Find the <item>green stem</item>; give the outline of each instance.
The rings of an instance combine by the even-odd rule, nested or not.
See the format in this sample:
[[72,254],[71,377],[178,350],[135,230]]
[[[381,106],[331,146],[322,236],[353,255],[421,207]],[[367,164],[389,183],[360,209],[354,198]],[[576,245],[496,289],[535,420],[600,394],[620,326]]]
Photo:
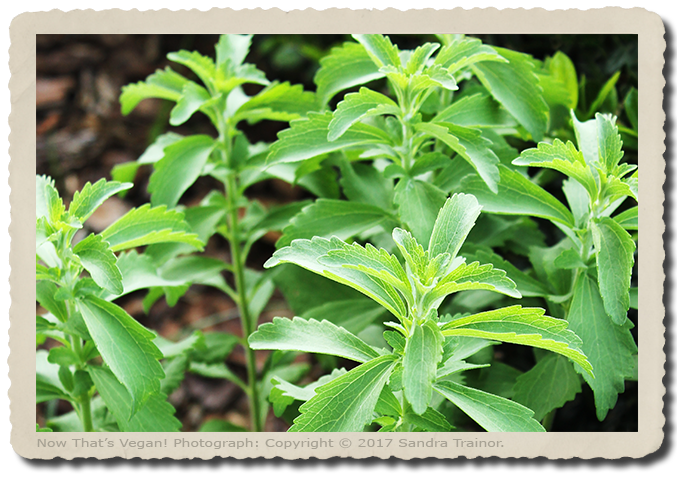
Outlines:
[[91,407],[91,399],[89,393],[86,393],[82,398],[80,402],[80,415],[84,431],[87,432],[93,432],[92,418]]
[[243,332],[243,338],[242,343],[244,347],[246,356],[252,429],[257,433],[263,429],[260,421],[260,414],[257,383],[257,376],[255,354],[248,343],[248,338],[253,331],[253,323],[249,314],[245,283],[244,271],[245,265],[239,237],[239,225],[236,196],[238,190],[235,178],[231,174],[227,182],[227,196],[230,218],[230,242],[233,270],[235,278],[235,286],[238,297],[238,305]]
[[[80,405],[79,415],[83,428],[84,432],[93,432],[91,405],[91,395],[88,393],[82,396],[78,401]],[[86,364],[83,359],[82,350],[82,341],[80,337],[72,335],[70,335],[71,346],[73,351],[78,358],[79,362],[75,367],[79,370],[83,370]],[[67,316],[72,316],[72,304],[67,300],[66,302]]]

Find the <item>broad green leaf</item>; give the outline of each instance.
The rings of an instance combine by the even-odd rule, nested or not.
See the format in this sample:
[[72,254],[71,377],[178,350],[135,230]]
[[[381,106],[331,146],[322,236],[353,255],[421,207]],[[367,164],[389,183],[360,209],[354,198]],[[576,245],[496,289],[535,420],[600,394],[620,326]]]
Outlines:
[[411,75],[421,72],[428,62],[430,58],[441,45],[438,43],[426,43],[416,48],[409,58],[407,62],[404,70],[406,74]]
[[602,421],[610,410],[615,406],[618,394],[623,392],[625,378],[633,373],[637,351],[637,347],[630,332],[631,324],[628,319],[620,326],[613,323],[608,317],[596,283],[591,277],[583,274],[578,277],[574,287],[574,293],[567,317],[571,328],[583,340],[582,349],[595,369],[595,377],[581,373],[594,392],[598,419]]
[[442,345],[444,340],[437,325],[429,319],[422,323],[413,324],[413,330],[407,340],[405,350],[403,362],[403,377],[402,382],[405,396],[416,414],[422,415],[431,403],[433,392],[432,386],[436,376],[437,366],[442,357]]
[[165,70],[158,70],[153,74],[147,77],[145,81],[127,85],[122,87],[122,92],[120,99],[122,114],[127,115],[137,106],[140,101],[149,98],[159,98],[174,101],[178,101],[185,85],[190,81],[167,67]]
[[130,394],[125,388],[108,369],[97,366],[89,366],[88,371],[99,393],[108,407],[115,417],[121,431],[126,432],[178,432],[182,426],[181,422],[174,417],[175,410],[168,401],[165,393],[156,393],[130,418],[132,411],[133,404]]
[[216,77],[216,67],[213,60],[210,58],[202,55],[196,51],[179,50],[181,51],[169,53],[167,57],[169,60],[180,64],[192,70],[205,85],[209,86],[213,85],[213,81]]
[[599,159],[604,169],[608,173],[613,174],[616,168],[623,156],[621,135],[618,132],[618,128],[615,123],[616,119],[614,116],[598,114],[596,116],[598,132],[599,146]]
[[253,35],[224,34],[219,36],[219,41],[215,47],[216,53],[216,66],[220,68],[228,61],[232,65],[241,65],[244,61],[249,51]]
[[[204,335],[198,329],[181,341],[175,342],[157,335],[153,342],[162,353],[164,358],[171,358],[183,354],[192,352],[196,349],[204,349],[206,340]],[[209,336],[211,333],[207,333]]]
[[465,96],[453,103],[435,116],[434,122],[441,122],[452,123],[460,126],[469,127],[493,128],[498,127],[515,127],[517,124],[513,117],[495,100],[489,95],[482,93],[476,93],[471,95]]
[[202,170],[215,146],[215,142],[211,137],[204,135],[196,135],[187,137],[164,148],[164,157],[155,164],[155,170],[149,181],[148,189],[151,194],[151,202],[152,206],[165,205],[175,207],[183,194],[195,181],[201,175]]
[[566,198],[575,220],[575,224],[580,227],[584,225],[587,221],[589,216],[591,203],[589,195],[580,183],[572,179],[567,179],[563,181],[562,190]]
[[497,167],[499,159],[488,146],[492,143],[481,136],[481,130],[456,125],[451,123],[418,123],[414,128],[442,141],[471,165],[492,191],[496,192],[497,183],[500,179]]
[[133,209],[108,227],[99,235],[108,242],[113,252],[150,244],[166,242],[178,242],[190,244],[199,250],[203,250],[203,243],[198,239],[197,234],[191,233],[190,228],[185,221],[182,213],[172,210],[167,210],[166,206],[151,208],[150,204],[146,204],[138,208]]
[[526,215],[544,218],[560,223],[573,229],[574,220],[570,211],[559,201],[546,191],[518,172],[511,170],[499,164],[500,180],[498,187],[498,193],[494,194],[481,179],[474,177],[469,177],[463,180],[463,191],[475,195],[485,212],[512,215]]
[[435,64],[442,66],[452,73],[476,63],[485,61],[500,62],[507,62],[494,48],[482,44],[481,40],[474,38],[462,37],[460,38],[456,37],[449,43],[442,47],[435,60]]
[[341,161],[340,165],[341,173],[340,183],[344,193],[350,201],[359,202],[379,207],[384,210],[388,210],[392,208],[393,195],[393,183],[392,179],[386,178],[384,174],[371,165]]
[[172,358],[166,359],[163,364],[163,368],[165,376],[161,381],[161,391],[169,396],[177,389],[178,389],[185,377],[185,372],[187,371],[189,359],[187,354],[182,354]]
[[578,120],[574,111],[572,109],[571,114],[578,150],[582,152],[585,159],[586,163],[592,166],[599,164],[599,153],[598,130],[597,120],[594,119],[582,122]]
[[236,425],[230,422],[219,419],[211,419],[203,423],[198,430],[198,432],[247,432],[246,428]]
[[379,67],[374,63],[364,47],[358,43],[346,42],[342,46],[333,48],[329,54],[320,60],[320,67],[315,76],[314,81],[317,86],[317,94],[323,105],[327,103],[337,93],[348,88],[369,82],[383,77],[386,75],[379,71]]
[[627,230],[638,230],[638,208],[639,207],[635,206],[617,215],[613,218],[620,226]]
[[478,373],[474,373],[470,375],[466,375],[464,384],[476,389],[508,399],[512,399],[514,394],[513,390],[516,380],[522,373],[518,369],[499,361],[493,361],[490,366],[485,366],[480,369]]
[[516,298],[521,298],[521,295],[517,289],[515,283],[507,276],[505,271],[493,268],[492,264],[486,264],[482,265],[478,262],[474,262],[469,264],[464,263],[460,265],[450,273],[440,280],[433,290],[426,296],[425,303],[431,305],[436,304],[438,300],[452,293],[468,290],[488,290],[500,293]]
[[514,387],[514,400],[534,411],[534,419],[540,421],[551,411],[561,407],[568,401],[572,401],[581,390],[580,378],[569,361],[563,357],[555,354],[549,354],[535,364],[533,368],[519,376]]
[[343,267],[357,270],[380,279],[392,285],[401,290],[408,290],[410,285],[406,273],[395,256],[390,254],[384,249],[377,249],[368,242],[365,247],[357,243],[353,243],[352,245],[344,244],[342,248],[328,251],[326,255],[319,258],[318,263],[331,267]]
[[291,121],[290,128],[278,133],[278,140],[271,147],[266,161],[268,165],[281,163],[302,161],[316,156],[357,146],[372,144],[388,144],[390,140],[389,136],[383,131],[373,126],[356,122],[339,138],[333,141],[328,141],[329,125],[332,119],[332,113],[328,112],[323,114],[315,113],[309,113],[307,118]]
[[388,36],[384,36],[379,34],[352,34],[353,38],[359,42],[365,49],[374,62],[378,67],[389,66],[399,67],[401,64],[398,48],[392,44]]
[[409,413],[405,414],[403,422],[411,424],[425,431],[432,432],[447,432],[451,430],[453,426],[450,425],[443,414],[431,407],[428,407],[423,414]]
[[629,234],[613,219],[606,217],[592,222],[591,226],[596,252],[596,258],[599,286],[605,309],[616,325],[621,325],[626,322],[629,305],[629,291],[634,259],[635,244]]
[[158,267],[151,257],[147,253],[139,254],[136,250],[132,250],[122,254],[118,257],[117,266],[122,276],[123,291],[117,295],[125,295],[134,291],[147,288],[171,286],[179,286],[185,283],[183,278],[171,279],[163,278],[159,273]]
[[341,248],[346,243],[335,237],[329,240],[314,236],[313,240],[298,239],[293,241],[291,246],[285,247],[275,252],[271,258],[263,266],[269,268],[282,263],[292,263],[360,291],[386,308],[396,316],[400,318],[405,317],[406,309],[401,297],[391,285],[357,270],[339,267],[329,267],[319,264],[318,259],[329,251]]
[[[160,379],[165,375],[158,360],[162,358],[162,354],[152,342],[155,336],[141,325],[118,306],[94,296],[88,296],[78,301],[78,306],[88,330],[104,360],[115,376],[129,392],[132,399],[131,414],[136,413],[155,394],[160,391]],[[124,416],[125,420],[132,416]]]
[[178,126],[184,123],[208,101],[212,98],[206,89],[192,82],[189,82],[184,85],[181,96],[174,107],[171,111],[169,121],[170,125],[174,126]]
[[568,102],[564,105],[569,109],[575,109],[578,103],[578,80],[576,71],[572,61],[567,55],[558,50],[548,63],[548,68],[550,73],[557,81],[563,85],[568,97]]
[[328,321],[319,322],[313,319],[307,320],[297,317],[292,320],[277,317],[272,323],[262,324],[249,338],[249,344],[254,349],[273,349],[298,351],[334,355],[360,362],[365,362],[378,357],[379,353],[354,335]]
[[233,382],[243,389],[247,389],[247,387],[233,371],[223,362],[211,364],[207,363],[190,361],[188,371],[195,374],[214,379],[224,379]]
[[471,388],[449,381],[444,381],[434,384],[435,390],[454,404],[486,430],[490,432],[545,432],[544,428],[533,418],[533,411],[517,403],[501,397]]
[[270,393],[269,400],[273,406],[274,411],[276,416],[279,417],[283,414],[285,409],[295,400],[306,402],[315,396],[315,390],[319,387],[329,382],[346,373],[345,369],[335,369],[329,374],[321,377],[316,381],[305,386],[297,386],[281,378],[277,377],[272,379],[273,386]]
[[392,115],[397,115],[401,113],[400,109],[394,101],[382,94],[363,87],[356,93],[350,93],[346,95],[342,101],[338,103],[337,108],[328,127],[328,133],[327,140],[334,141],[339,138],[355,123],[359,121],[364,117],[389,114]]
[[411,179],[404,179],[399,181],[395,188],[394,195],[394,202],[398,207],[398,211],[401,219],[407,226],[419,243],[424,244],[429,243],[435,222],[440,209],[445,204],[446,193],[429,183]]
[[65,207],[55,187],[54,180],[46,176],[36,176],[36,218],[46,217],[51,224],[54,224],[60,220],[65,211]]
[[394,218],[387,212],[381,208],[371,204],[348,201],[327,199],[319,199],[306,207],[290,221],[289,225],[283,229],[283,235],[277,242],[276,247],[288,246],[295,239],[304,238],[309,239],[316,236],[328,238],[332,236],[336,236],[344,240],[380,225],[388,225]]
[[581,339],[571,330],[567,328],[567,321],[550,317],[544,314],[544,310],[540,308],[523,308],[518,305],[476,314],[450,321],[442,326],[442,334],[446,336],[468,336],[526,345],[549,350],[567,357],[579,365],[592,376],[593,365],[588,360],[582,349]]
[[37,350],[36,355],[36,404],[54,399],[70,400],[71,398],[64,389],[59,377],[59,366],[48,362],[48,352],[45,350]]
[[541,141],[546,131],[548,120],[548,106],[544,99],[535,72],[535,64],[530,56],[501,48],[495,48],[496,52],[510,63],[488,61],[472,64],[472,69],[482,83],[497,100],[508,110],[531,135],[536,142]]
[[443,253],[449,253],[451,261],[455,258],[482,210],[474,196],[466,194],[455,194],[449,199],[447,199],[443,207],[439,212],[432,231],[428,248],[431,256],[434,257]]
[[55,295],[58,289],[54,283],[47,281],[38,281],[36,284],[36,299],[39,303],[42,306],[55,316],[60,322],[66,322],[69,318],[65,301],[56,299]]
[[214,331],[203,334],[203,341],[204,345],[201,347],[195,347],[190,353],[191,360],[208,363],[218,363],[223,362],[239,342],[239,338],[231,334],[222,332],[215,332]]
[[587,191],[591,201],[596,201],[599,192],[599,188],[594,176],[586,164],[582,153],[577,150],[571,142],[564,143],[556,138],[552,144],[542,142],[538,144],[537,148],[528,149],[522,152],[519,158],[511,162],[516,165],[542,167],[556,170],[578,181]]
[[109,244],[103,239],[101,235],[91,234],[73,247],[73,253],[79,257],[83,266],[90,274],[93,280],[100,286],[115,295],[120,295],[123,291],[122,275],[116,264],[117,258],[111,250]]
[[343,375],[316,389],[316,395],[300,407],[301,415],[296,418],[289,432],[361,432],[367,424],[371,421],[378,398],[390,375],[396,363],[395,355],[386,355],[371,360],[355,368]]
[[129,183],[109,182],[104,179],[101,179],[94,184],[88,182],[80,191],[76,191],[74,195],[68,211],[70,215],[76,217],[82,222],[86,221],[99,206],[107,199],[117,193],[132,188],[133,184]]
[[315,319],[319,321],[326,320],[331,322],[355,334],[359,333],[373,323],[377,323],[381,319],[385,317],[387,313],[379,304],[361,295],[359,298],[355,299],[331,301],[316,307],[310,308],[303,312],[296,312],[306,317]]
[[281,83],[274,82],[256,95],[248,99],[243,105],[239,107],[232,120],[234,124],[244,119],[254,123],[264,119],[284,121],[290,121],[306,115],[310,111],[316,111],[318,106],[315,95],[311,92],[304,91],[301,85],[291,85],[287,82]]

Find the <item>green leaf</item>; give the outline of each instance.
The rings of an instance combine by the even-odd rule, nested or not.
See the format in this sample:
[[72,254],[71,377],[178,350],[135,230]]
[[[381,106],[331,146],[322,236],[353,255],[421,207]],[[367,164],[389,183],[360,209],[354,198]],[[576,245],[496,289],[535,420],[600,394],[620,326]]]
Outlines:
[[219,36],[219,41],[215,47],[216,53],[216,65],[219,69],[228,62],[232,65],[241,65],[249,52],[253,35],[224,34]]
[[389,37],[378,34],[352,34],[353,38],[359,42],[365,49],[374,62],[378,67],[387,66],[392,66],[397,67],[401,66],[398,48],[391,43]]
[[48,361],[48,352],[45,350],[37,350],[36,355],[36,403],[39,403],[55,399],[71,400],[67,392],[63,388],[59,376],[59,366],[53,364]]
[[371,144],[390,144],[390,138],[385,132],[373,126],[356,122],[339,138],[333,141],[328,141],[329,125],[332,119],[332,113],[327,112],[323,114],[315,113],[309,113],[307,118],[291,121],[290,128],[278,133],[278,140],[271,147],[266,161],[268,165],[300,161],[331,152]]
[[36,176],[36,218],[46,217],[52,225],[60,220],[66,208],[55,187],[54,180],[46,176]]
[[403,378],[402,382],[405,396],[416,414],[422,415],[431,403],[433,392],[432,386],[436,376],[437,366],[442,357],[442,345],[444,340],[437,325],[429,319],[421,324],[415,324],[406,344],[403,362]]
[[209,86],[213,84],[213,81],[216,77],[216,67],[212,59],[202,55],[196,51],[179,50],[181,51],[169,53],[166,57],[172,61],[183,65],[192,70],[204,84]]
[[501,397],[471,388],[449,381],[444,381],[434,384],[435,390],[454,404],[486,430],[490,432],[545,432],[544,428],[533,418],[533,411],[517,403]]
[[262,324],[249,338],[249,344],[254,349],[270,349],[289,350],[334,355],[360,362],[364,362],[379,357],[379,353],[354,335],[328,321],[307,320],[297,317],[292,320],[277,317],[270,323]]
[[306,207],[290,221],[289,225],[283,229],[283,235],[277,242],[277,247],[288,246],[293,240],[301,238],[309,239],[316,236],[328,238],[332,236],[336,236],[344,240],[378,226],[389,224],[393,219],[391,215],[381,208],[371,204],[348,201],[327,199],[319,199]]
[[597,200],[599,189],[596,180],[591,171],[586,163],[582,153],[577,150],[571,142],[564,143],[556,138],[553,143],[549,144],[542,142],[538,144],[537,148],[528,149],[522,152],[519,158],[511,162],[516,165],[542,167],[556,170],[578,181],[587,191],[591,202]]
[[337,93],[348,88],[369,82],[383,77],[386,75],[379,71],[379,67],[374,63],[364,47],[358,43],[346,42],[342,46],[333,48],[329,54],[320,60],[320,67],[315,76],[314,81],[317,86],[317,94],[323,105],[327,103]]
[[598,114],[596,116],[598,130],[599,148],[599,159],[606,172],[613,174],[616,168],[623,156],[621,135],[618,132],[618,128],[615,124],[616,120],[615,116]]
[[[152,342],[156,336],[142,326],[118,306],[94,296],[88,296],[78,301],[78,306],[88,330],[104,360],[116,377],[130,393],[132,399],[131,414],[136,413],[155,394],[160,391],[160,379],[165,375],[158,360],[162,358],[162,354]],[[126,415],[125,419],[132,416]]]
[[581,390],[581,385],[579,376],[575,371],[571,363],[563,357],[555,354],[549,354],[535,364],[533,368],[519,376],[514,387],[514,400],[534,411],[534,419],[541,421],[550,411],[562,407],[565,403],[574,399]]
[[192,82],[189,82],[184,85],[181,96],[175,106],[171,111],[169,120],[169,124],[173,126],[178,126],[184,123],[208,101],[212,98],[206,89]]
[[319,264],[318,259],[329,251],[341,248],[346,243],[335,237],[330,240],[315,237],[311,240],[297,239],[289,246],[276,251],[270,259],[263,266],[269,268],[282,263],[293,263],[313,272],[326,277],[355,289],[366,295],[380,304],[400,318],[405,316],[406,308],[399,294],[391,285],[357,270],[340,267],[329,267]]
[[435,60],[435,64],[442,66],[447,69],[450,73],[454,73],[473,64],[484,61],[503,62],[507,62],[494,48],[482,44],[481,40],[475,38],[461,37],[456,37],[448,44],[444,45],[438,54]]
[[220,419],[210,419],[200,426],[197,432],[247,432],[247,429],[242,427]]
[[491,143],[488,139],[481,137],[481,130],[468,128],[449,123],[418,123],[414,128],[442,141],[471,165],[492,191],[496,192],[497,183],[499,179],[499,173],[497,169],[499,159],[489,147]]
[[[567,317],[571,328],[583,341],[582,350],[587,356],[595,371],[595,378],[583,373],[584,378],[594,392],[598,419],[602,421],[610,410],[615,406],[618,394],[623,392],[625,378],[633,373],[637,351],[637,347],[630,332],[631,324],[628,319],[620,326],[613,323],[608,317],[596,283],[591,277],[581,274],[574,285],[574,293]],[[577,367],[578,373],[582,371]]]
[[550,73],[557,81],[563,85],[568,96],[568,102],[564,105],[569,109],[575,109],[578,103],[578,80],[576,71],[572,61],[567,55],[558,50],[548,63],[548,68]]
[[439,122],[452,123],[459,126],[470,127],[492,128],[501,127],[515,127],[517,124],[510,114],[495,100],[490,96],[484,93],[476,93],[471,95],[465,96],[453,103],[438,114],[433,120],[435,123]]
[[567,357],[579,365],[591,375],[593,367],[582,350],[581,339],[571,330],[567,328],[567,321],[550,317],[544,314],[544,310],[540,308],[523,308],[518,305],[476,314],[450,321],[442,326],[442,334],[446,336],[468,336],[519,344],[527,345],[552,351]]
[[440,209],[445,204],[446,193],[427,182],[409,179],[404,179],[399,181],[395,188],[394,201],[397,206],[401,220],[408,225],[410,230],[419,243],[424,244],[429,243],[436,219]]
[[109,244],[113,252],[150,244],[166,242],[178,242],[190,244],[199,250],[203,250],[203,243],[197,239],[197,234],[191,233],[190,228],[185,221],[182,213],[172,210],[167,210],[166,206],[151,208],[150,204],[146,204],[138,208],[133,209],[108,227],[100,234]]
[[316,395],[300,407],[301,415],[296,418],[289,432],[361,432],[371,420],[378,398],[390,375],[396,363],[394,355],[386,355],[371,360],[355,368],[343,375],[316,389]]
[[536,142],[541,141],[547,129],[548,117],[548,107],[543,97],[535,71],[535,64],[530,56],[501,48],[495,48],[502,58],[508,59],[509,63],[490,61],[473,64],[472,69],[482,83],[489,91],[518,121],[531,135]]
[[66,322],[69,318],[65,301],[56,299],[55,295],[58,289],[54,283],[46,281],[38,281],[36,284],[36,299],[39,303],[42,306],[46,309],[62,322]]
[[440,43],[426,43],[417,47],[411,55],[406,63],[404,72],[409,75],[413,75],[421,72],[434,52],[440,47]]
[[89,366],[88,371],[99,393],[115,418],[122,432],[178,432],[182,426],[181,422],[174,417],[175,409],[167,401],[167,395],[159,392],[150,397],[148,401],[130,418],[133,406],[133,401],[127,389],[118,381],[113,373],[105,368],[97,366]]
[[319,387],[329,382],[346,373],[345,369],[335,369],[329,374],[321,377],[316,381],[305,386],[301,387],[295,385],[281,378],[277,377],[271,380],[273,385],[269,398],[273,406],[275,414],[278,418],[283,414],[285,409],[295,400],[306,402],[315,396],[315,390]]
[[327,138],[330,141],[334,141],[340,137],[355,123],[366,117],[389,114],[392,115],[397,115],[401,113],[400,109],[394,101],[382,94],[363,87],[356,93],[350,93],[346,95],[342,101],[338,103],[337,108],[328,127],[329,132]]
[[600,292],[604,302],[605,309],[615,324],[621,325],[626,321],[629,304],[629,291],[634,259],[635,244],[629,234],[613,219],[606,217],[592,222],[591,226],[596,252],[596,259]]
[[393,180],[387,178],[378,170],[373,165],[369,165],[358,163],[351,163],[347,161],[340,161],[341,176],[340,183],[344,193],[349,200],[355,202],[359,202],[379,207],[384,210],[388,210],[392,208],[393,192]]
[[76,217],[82,222],[86,221],[99,206],[107,199],[117,193],[131,188],[134,185],[130,183],[109,182],[104,179],[101,179],[93,185],[88,181],[81,191],[76,191],[74,195],[68,211],[70,215]]
[[315,93],[304,91],[301,85],[291,85],[287,82],[281,83],[274,82],[256,95],[248,99],[243,105],[239,107],[232,120],[234,124],[242,120],[248,120],[251,124],[264,119],[283,121],[289,121],[303,117],[310,111],[314,111],[318,109]]
[[624,101],[624,106],[627,117],[631,124],[634,131],[638,131],[638,91],[633,86],[628,93]]
[[498,193],[494,194],[478,177],[468,177],[463,180],[463,191],[475,195],[485,212],[512,215],[526,215],[539,217],[551,220],[573,228],[575,223],[571,212],[557,199],[540,187],[518,172],[512,171],[505,166],[499,165],[500,179],[498,186]]
[[153,74],[148,76],[145,81],[127,85],[122,87],[122,92],[120,99],[122,114],[127,116],[143,99],[152,98],[159,98],[174,101],[178,101],[182,93],[184,86],[190,81],[167,67],[165,70],[158,70]]
[[448,432],[453,428],[446,419],[444,415],[434,409],[434,408],[428,407],[423,414],[409,413],[405,414],[404,418],[404,422],[415,426],[425,431],[432,432]]
[[638,230],[638,206],[635,206],[617,215],[613,218],[620,226],[627,230]]
[[424,303],[430,305],[435,305],[441,299],[452,293],[467,290],[488,290],[507,295],[516,298],[521,298],[521,295],[517,289],[515,283],[507,276],[505,271],[493,268],[492,264],[486,264],[482,265],[478,262],[474,262],[470,264],[461,264],[437,283],[434,289],[427,294]]
[[451,261],[455,258],[478,217],[481,211],[481,207],[474,196],[466,194],[454,194],[451,198],[447,199],[443,207],[439,212],[432,231],[428,248],[429,252],[432,257],[445,253],[449,253]]
[[352,245],[344,244],[342,248],[328,251],[326,255],[319,258],[318,262],[329,267],[343,267],[358,270],[368,275],[375,277],[388,283],[401,290],[408,290],[410,286],[408,280],[406,273],[395,256],[390,254],[385,249],[377,249],[369,243],[364,247],[357,243],[353,243]]
[[603,86],[600,90],[597,96],[591,105],[586,116],[590,117],[600,109],[607,98],[614,88],[620,76],[621,71],[617,71]]
[[115,295],[120,295],[123,291],[122,275],[116,264],[117,258],[111,250],[109,244],[103,239],[101,235],[91,234],[73,247],[73,251],[80,259],[83,266],[90,274],[93,280],[100,286]]
[[155,164],[155,170],[149,181],[148,189],[151,194],[151,202],[152,206],[165,205],[175,207],[183,194],[195,181],[201,175],[202,170],[215,146],[215,142],[211,137],[204,135],[196,135],[187,137],[164,148],[164,157]]

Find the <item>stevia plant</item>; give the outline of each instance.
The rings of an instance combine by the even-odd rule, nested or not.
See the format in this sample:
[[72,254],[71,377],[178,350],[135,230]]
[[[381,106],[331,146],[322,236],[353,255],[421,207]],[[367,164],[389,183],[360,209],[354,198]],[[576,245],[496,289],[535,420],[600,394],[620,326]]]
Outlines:
[[[230,379],[249,396],[252,431],[261,431],[268,408],[267,397],[271,376],[279,375],[291,380],[298,379],[306,370],[306,366],[292,363],[293,355],[272,354],[263,369],[257,369],[255,354],[246,342],[274,290],[270,275],[246,267],[248,255],[253,244],[269,231],[282,229],[307,202],[292,203],[269,209],[258,201],[248,199],[244,192],[251,186],[266,179],[275,178],[300,185],[318,196],[334,196],[336,187],[333,170],[319,165],[284,164],[274,167],[264,167],[269,145],[262,143],[251,144],[237,126],[244,121],[252,125],[264,120],[287,122],[305,116],[308,111],[317,109],[315,95],[289,83],[269,82],[264,73],[245,61],[251,43],[252,35],[222,35],[217,43],[215,60],[195,52],[183,51],[168,54],[168,59],[187,68],[197,78],[196,82],[168,67],[153,74],[144,81],[124,87],[120,99],[123,114],[128,114],[145,98],[160,98],[176,102],[169,119],[170,126],[181,126],[197,112],[204,114],[214,127],[216,137],[200,134],[184,136],[172,131],[159,136],[137,161],[116,166],[112,176],[121,180],[132,180],[139,166],[150,163],[153,168],[148,187],[153,206],[180,207],[186,216],[186,220],[206,243],[215,233],[226,239],[230,252],[230,263],[193,254],[197,250],[189,244],[151,246],[144,253],[158,268],[180,255],[187,255],[186,268],[174,271],[173,277],[185,279],[180,285],[152,287],[144,303],[146,309],[164,295],[170,305],[174,305],[192,283],[216,287],[225,293],[237,304],[242,328],[242,337],[221,333],[210,333],[204,337],[210,343],[209,352],[192,356],[179,367],[208,377]],[[189,207],[177,206],[184,194],[202,175],[218,179],[223,189],[211,191],[198,205]],[[247,365],[247,381],[243,381],[223,362],[237,344],[244,347]],[[254,85],[263,89],[251,96],[244,92],[243,85]],[[232,275],[232,285],[222,277],[224,270]]]
[[133,248],[160,243],[176,243],[202,249],[203,243],[184,220],[183,214],[160,206],[145,205],[131,210],[98,234],[75,235],[85,230],[86,221],[108,197],[132,187],[131,183],[110,182],[102,179],[94,184],[88,183],[75,195],[67,210],[50,177],[36,176],[36,299],[48,313],[36,317],[37,344],[42,344],[48,336],[59,345],[36,351],[36,403],[65,399],[75,410],[50,422],[46,428],[37,430],[102,431],[178,431],[182,425],[174,416],[174,409],[167,401],[167,378],[160,361],[179,349],[187,351],[197,344],[201,337],[196,335],[179,344],[168,343],[140,324],[112,300],[139,289],[154,285],[172,285],[177,283],[160,277],[157,270],[147,258],[137,253]]
[[[516,165],[553,169],[567,176],[561,189],[570,207],[567,207],[521,172],[501,167],[498,194],[494,194],[479,179],[468,177],[463,182],[463,190],[475,194],[486,212],[499,214],[528,215],[548,220],[564,233],[564,238],[554,246],[532,248],[529,257],[537,273],[539,284],[529,277],[523,282],[533,296],[544,297],[552,314],[567,319],[569,325],[583,340],[582,349],[596,370],[594,378],[575,365],[594,393],[597,416],[600,422],[615,405],[627,379],[637,380],[637,346],[630,331],[633,326],[628,317],[629,307],[637,308],[637,288],[632,288],[638,225],[638,205],[631,206],[619,213],[615,213],[628,199],[636,203],[638,196],[638,166],[623,162],[622,142],[614,116],[598,114],[591,121],[579,122],[572,110],[572,118],[578,146],[558,140],[525,150],[512,163]],[[527,405],[539,407],[539,415],[544,415],[574,397],[581,389],[571,365],[551,359],[539,361],[536,366],[517,381],[516,398]],[[554,376],[552,388],[559,387],[561,392],[532,392],[543,372]]]
[[391,235],[404,259],[404,266],[395,255],[369,245],[348,244],[336,237],[294,240],[289,246],[279,249],[265,265],[270,268],[282,263],[291,263],[358,290],[390,311],[398,321],[385,323],[390,329],[383,336],[391,349],[380,349],[369,345],[343,328],[324,320],[275,318],[273,322],[264,324],[248,339],[254,349],[291,350],[339,356],[361,363],[350,371],[338,370],[303,388],[276,378],[270,398],[278,415],[295,400],[304,401],[290,431],[362,431],[370,424],[378,425],[380,431],[447,431],[453,426],[437,408],[446,398],[488,431],[544,431],[531,410],[513,401],[463,385],[459,373],[483,366],[463,360],[491,344],[491,340],[534,346],[565,356],[593,377],[592,368],[581,348],[581,340],[567,326],[566,321],[546,316],[543,309],[514,306],[466,316],[438,316],[438,308],[446,296],[464,290],[488,290],[520,298],[513,281],[490,264],[468,263],[458,253],[482,209],[473,195],[457,194],[446,201],[439,213],[425,248],[406,230],[395,228]]

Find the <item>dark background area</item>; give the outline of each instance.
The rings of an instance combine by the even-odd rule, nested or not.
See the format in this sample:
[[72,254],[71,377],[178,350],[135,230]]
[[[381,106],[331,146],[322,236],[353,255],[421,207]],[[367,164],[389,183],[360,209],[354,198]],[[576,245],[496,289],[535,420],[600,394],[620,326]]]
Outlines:
[[[218,35],[37,35],[36,171],[53,177],[66,202],[87,182],[110,177],[110,171],[116,164],[136,160],[156,136],[166,131],[172,103],[159,100],[145,100],[127,117],[121,116],[118,98],[123,85],[143,80],[157,69],[172,64],[166,58],[167,53],[182,49],[195,50],[212,57]],[[620,101],[632,86],[637,87],[637,37],[633,35],[477,35],[486,43],[528,53],[540,61],[560,50],[572,59],[579,76],[585,75],[590,101],[607,79],[620,69],[621,75],[617,84]],[[119,303],[144,325],[171,339],[176,339],[196,329],[241,333],[236,307],[225,295],[207,288],[194,286],[172,309],[161,299],[146,316],[141,305],[144,294],[140,291],[127,297]],[[332,47],[350,39],[349,35],[256,35],[247,61],[265,72],[268,79],[303,84],[306,90],[314,90],[313,78],[320,58]],[[246,399],[234,384],[188,374],[183,384],[170,398],[186,431],[194,431],[208,418],[223,418],[241,426],[247,423]],[[592,393],[586,385],[576,399],[557,411],[552,431],[637,431],[637,385],[626,381],[626,389],[602,424],[596,418]],[[124,199],[113,197],[94,214],[88,223],[91,231],[99,232],[131,208],[150,201],[147,191],[149,168],[140,168],[135,186]],[[251,188],[247,194],[267,204],[287,202],[309,196],[304,191],[277,180],[270,180]],[[496,351],[509,364],[524,371],[534,363],[530,348],[502,344]],[[240,124],[250,141],[273,141],[286,124],[265,121],[253,127]],[[258,268],[273,253],[276,236],[269,235],[253,248],[249,265]],[[219,183],[208,178],[201,178],[185,195],[183,203],[195,204]],[[175,131],[185,134],[214,133],[207,118],[196,116]],[[293,316],[281,296],[276,292],[262,318],[265,322],[275,316]],[[414,48],[426,41],[436,41],[435,36],[391,35],[392,42],[403,48]],[[221,259],[230,260],[226,244],[214,237],[205,252]],[[244,375],[244,355],[236,350],[229,359],[229,365]],[[265,430],[282,432],[287,426],[283,421],[270,417]],[[43,419],[46,412],[66,412],[68,404],[62,402],[59,409],[47,410],[44,405],[38,406],[38,420]],[[304,356],[313,365],[312,372],[315,379],[323,371],[317,362]],[[172,68],[188,76],[188,70],[173,63]],[[260,86],[246,86],[247,94],[254,94]],[[341,100],[338,94],[332,105]],[[634,311],[630,318],[636,323]]]

